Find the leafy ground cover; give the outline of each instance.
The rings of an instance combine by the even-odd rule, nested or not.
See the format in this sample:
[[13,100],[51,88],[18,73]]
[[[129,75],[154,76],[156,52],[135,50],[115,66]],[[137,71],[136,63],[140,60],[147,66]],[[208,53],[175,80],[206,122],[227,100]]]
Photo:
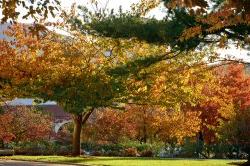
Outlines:
[[233,160],[211,159],[207,160],[199,159],[169,159],[151,158],[121,157],[76,157],[54,156],[12,156],[10,157],[1,157],[0,159],[26,160],[31,161],[40,161],[45,162],[60,163],[77,164],[82,165],[113,166],[166,166],[164,165],[173,166],[223,166],[238,165],[245,162],[245,160]]

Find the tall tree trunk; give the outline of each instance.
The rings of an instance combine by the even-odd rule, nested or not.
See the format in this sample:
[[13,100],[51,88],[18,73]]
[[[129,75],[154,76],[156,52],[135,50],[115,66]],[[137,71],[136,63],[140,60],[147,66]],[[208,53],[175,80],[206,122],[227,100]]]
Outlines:
[[147,134],[146,125],[144,123],[143,128],[143,138],[142,139],[143,143],[145,143],[146,145],[147,141]]
[[81,146],[80,141],[81,143],[80,139],[81,135],[82,124],[82,120],[83,116],[81,114],[79,115],[73,115],[74,128],[73,135],[73,151],[72,155],[75,156],[79,156],[81,153],[80,154],[81,150]]
[[89,117],[92,113],[94,110],[94,108],[92,108],[92,109],[81,114],[75,115],[73,115],[74,126],[73,137],[73,151],[72,155],[74,156],[78,156],[81,155],[81,135],[82,127],[87,121]]
[[143,113],[143,140],[142,138],[143,142],[143,143],[147,143],[147,135],[146,122],[146,112],[144,108]]
[[204,145],[204,139],[202,131],[201,130],[198,134],[197,138],[197,142],[196,149],[197,157],[200,158],[202,156],[206,158],[203,153]]

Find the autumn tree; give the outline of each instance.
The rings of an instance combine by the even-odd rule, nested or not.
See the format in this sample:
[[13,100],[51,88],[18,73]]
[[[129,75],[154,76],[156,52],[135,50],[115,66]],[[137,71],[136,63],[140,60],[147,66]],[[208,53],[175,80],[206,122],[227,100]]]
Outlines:
[[[41,70],[34,59],[31,58],[37,57],[38,53],[41,48],[38,44],[38,39],[34,37],[29,36],[24,33],[29,31],[25,26],[21,25],[15,25],[10,29],[6,31],[6,35],[11,36],[17,40],[6,41],[8,40],[0,39],[1,51],[0,55],[1,59],[0,68],[1,72],[0,76],[1,80],[0,87],[1,87],[0,92],[1,104],[5,104],[6,101],[19,97],[26,96],[25,91],[21,91],[23,89],[17,86],[24,83],[28,79],[34,75],[38,75]],[[36,70],[32,69],[36,68]],[[24,88],[26,87],[22,86]]]
[[[227,89],[221,85],[220,86],[219,80],[215,78],[214,82],[210,82],[203,88],[202,92],[205,97],[201,102],[191,109],[191,110],[195,110],[200,111],[200,115],[199,117],[201,121],[201,123],[200,138],[208,144],[212,144],[216,142],[216,130],[220,125],[220,124],[223,120],[230,119],[233,114],[233,107],[231,98],[227,94]],[[216,78],[216,74],[214,72],[215,76]]]
[[138,141],[142,143],[149,143],[161,141],[167,145],[171,145],[182,144],[185,138],[194,137],[200,129],[200,125],[199,112],[185,112],[181,111],[179,112],[166,110],[166,108],[162,108],[158,106],[142,105],[138,105],[130,104],[125,107],[125,110],[120,110],[120,111],[109,109],[105,109],[100,111],[96,111],[91,116],[83,130],[86,133],[83,135],[83,140],[87,142],[106,143],[118,143],[126,139],[134,140]]
[[[160,120],[160,118],[165,119],[176,117],[181,119],[185,113],[183,108],[187,105],[197,106],[205,97],[203,94],[203,90],[207,85],[208,82],[214,83],[213,82],[215,78],[211,69],[204,63],[199,62],[204,58],[204,54],[200,53],[195,53],[196,56],[183,55],[183,56],[163,62],[152,65],[146,57],[142,56],[146,47],[141,47],[135,51],[140,58],[136,58],[135,60],[129,61],[123,65],[119,65],[108,72],[121,81],[123,77],[127,78],[127,86],[128,98],[127,103],[129,103],[125,108],[124,116],[120,113],[114,113],[107,117],[104,112],[100,112],[100,117],[97,116],[97,122],[95,125],[95,119],[90,120],[90,125],[93,129],[89,133],[97,131],[103,133],[99,130],[108,131],[108,133],[114,132],[115,128],[111,124],[115,125],[120,126],[116,122],[124,123],[124,129],[126,125],[131,132],[130,139],[136,139],[142,142],[147,142],[162,133],[157,134],[158,129],[164,131],[163,129],[159,129],[161,125],[153,125],[153,123],[160,124],[164,126],[164,122]],[[186,119],[190,116],[194,122],[184,122],[188,127],[188,123],[194,125],[194,127],[190,127],[189,134],[186,136],[195,135],[199,126],[200,118],[197,119],[198,114],[194,113],[186,113]],[[183,127],[178,128],[180,129],[173,130],[173,135],[178,141],[183,140],[185,133]],[[167,132],[161,136],[162,141],[167,136]],[[109,117],[115,121],[113,123],[109,122]],[[123,117],[123,121],[118,121],[119,117]],[[176,111],[181,113],[179,114],[170,113]],[[166,108],[162,110],[156,107],[163,107]],[[174,136],[174,132],[178,132],[180,133]],[[102,124],[106,122],[111,123],[106,125]],[[170,119],[168,124],[170,125],[172,121]],[[122,130],[118,130],[120,134],[122,134]],[[183,131],[183,135],[180,135],[181,131]],[[192,117],[196,114],[196,118]],[[160,117],[156,120],[157,116]]]
[[18,143],[19,142],[27,141],[44,140],[49,139],[50,135],[52,131],[52,121],[50,115],[48,115],[43,112],[35,110],[35,108],[21,107],[17,107],[5,106],[5,110],[3,114],[0,115],[1,119],[0,129],[1,133],[0,136],[1,140],[3,143],[14,142]]
[[[242,42],[248,46],[249,34],[249,25],[250,17],[249,3],[243,0],[234,1],[232,0],[225,1],[227,0],[214,0],[210,2],[206,0],[198,1],[197,0],[179,1],[166,0],[164,1],[166,6],[171,9],[181,8],[185,8],[190,16],[193,16],[195,20],[194,25],[191,26],[185,29],[182,36],[186,36],[185,39],[190,39],[192,38],[201,39],[210,35],[214,35],[218,36],[221,43],[226,42],[226,44],[229,38],[240,43]],[[214,42],[219,41],[213,37],[212,40]],[[194,6],[199,7],[197,10],[193,9]],[[207,10],[208,8],[212,8],[212,10]]]
[[240,110],[242,110],[242,111],[246,109],[250,106],[250,98],[249,94],[250,88],[250,79],[248,74],[246,68],[245,64],[241,63],[233,63],[235,64],[227,65],[223,68],[219,68],[220,72],[217,73],[219,73],[219,77],[221,81],[221,84],[228,89],[228,94],[232,97],[234,105]]
[[[156,141],[155,134],[155,130],[153,130],[153,125],[154,123],[158,123],[156,120],[157,112],[161,110],[156,107],[148,105],[139,105],[131,104],[127,106],[126,105],[126,110],[124,114],[125,114],[126,118],[123,119],[126,119],[127,124],[131,124],[133,127],[132,133],[135,135],[131,138],[133,138],[138,141],[142,143],[144,143],[153,142],[155,139]],[[125,126],[126,130],[129,130],[129,127],[131,126]]]
[[15,136],[14,135],[11,131],[11,122],[13,118],[10,114],[6,115],[8,114],[2,115],[1,113],[0,118],[0,138],[1,148],[4,148],[4,144],[9,142],[13,139],[14,139]]
[[15,136],[14,142],[28,141],[40,140],[43,139],[48,140],[52,131],[52,120],[49,114],[47,114],[34,108],[20,107],[21,108],[16,108],[10,109],[6,111],[6,114],[11,114],[13,117],[11,124],[11,128],[12,132]]
[[188,112],[171,110],[167,107],[153,106],[147,105],[141,106],[143,105],[129,105],[126,112],[125,112],[127,124],[133,124],[134,128],[135,138],[141,142],[145,143],[157,141],[161,141],[167,144],[173,145],[178,144],[182,144],[185,138],[192,137],[196,135],[199,130],[200,126],[199,113],[197,112]]
[[162,117],[162,119],[159,119],[159,123],[157,124],[156,125],[158,134],[162,141],[173,146],[176,144],[182,144],[186,137],[187,138],[191,138],[196,136],[200,128],[200,125],[199,112],[164,112],[162,113],[166,115],[158,115],[158,118]]
[[[2,48],[1,57],[4,61],[1,61],[1,81],[2,89],[1,94],[5,99],[12,99],[16,97],[31,97],[44,100],[56,101],[59,105],[63,107],[65,111],[72,113],[74,121],[74,133],[73,144],[74,150],[73,155],[80,155],[80,137],[82,125],[84,124],[95,108],[111,106],[115,99],[122,101],[126,100],[126,94],[122,92],[128,91],[125,87],[126,77],[114,77],[110,69],[115,66],[119,66],[122,63],[128,61],[129,57],[124,50],[130,51],[135,49],[142,45],[139,41],[135,48],[129,41],[121,41],[105,40],[91,36],[82,35],[77,32],[71,36],[61,36],[53,33],[43,34],[38,38],[30,36],[28,31],[22,25],[15,25],[12,30],[5,32],[16,39],[10,43],[6,41],[0,41],[5,45]],[[112,57],[106,55],[107,51],[112,47]],[[150,49],[155,52],[160,50]]]
[[[201,121],[201,126],[199,134],[199,141],[203,142],[207,145],[212,145],[221,141],[226,141],[221,138],[229,133],[234,133],[237,128],[242,128],[239,126],[236,127],[236,124],[240,125],[240,123],[234,121],[239,118],[239,116],[245,112],[249,107],[249,77],[245,73],[243,64],[234,63],[232,64],[220,64],[218,68],[213,69],[213,74],[216,79],[213,80],[213,82],[209,82],[202,91],[202,92],[205,97],[200,103],[193,107],[186,107],[185,109],[195,110],[200,112],[199,118]],[[234,141],[230,141],[230,144],[235,144],[232,146],[240,146]],[[230,128],[230,124],[234,124],[235,130],[231,130]],[[209,154],[209,149],[207,149],[205,153]],[[229,128],[226,130],[224,126],[228,126]],[[201,152],[203,156],[208,156]],[[239,141],[236,136],[235,139]],[[229,129],[232,131],[233,132],[229,132]],[[228,143],[227,141],[223,143]]]
[[228,91],[227,94],[231,97],[234,109],[234,113],[230,120],[228,121],[227,121],[222,124],[224,127],[221,129],[220,134],[229,141],[229,143],[242,148],[244,150],[249,154],[249,148],[250,150],[249,143],[249,122],[249,112],[250,102],[249,104],[250,98],[249,94],[250,90],[250,78],[245,68],[244,64],[243,64],[238,63],[227,66],[225,66],[224,69],[220,69],[221,71],[225,71],[220,74],[221,84],[225,87],[226,87]]
[[[90,116],[90,117],[83,129],[82,139],[86,142],[94,142],[102,144],[105,143],[119,143],[123,137],[131,138],[132,133],[134,130],[130,126],[134,125],[132,124],[126,123],[126,117],[123,111],[114,110],[106,108],[104,109],[105,108],[97,110]],[[131,130],[126,130],[129,129]]]
[[[15,38],[15,41],[10,43],[2,41],[5,45],[2,50],[1,54],[2,60],[1,65],[2,91],[1,95],[9,94],[4,99],[12,99],[16,97],[31,97],[46,100],[50,100],[55,101],[68,112],[73,113],[73,117],[75,124],[74,137],[73,141],[74,149],[74,154],[80,154],[80,134],[82,123],[86,120],[93,110],[92,106],[97,107],[105,103],[102,101],[110,99],[111,94],[108,77],[105,77],[104,70],[101,70],[102,64],[97,64],[102,60],[96,55],[100,55],[99,51],[87,37],[79,38],[76,40],[70,37],[62,37],[58,35],[52,34],[43,37],[42,41],[25,33],[30,34],[22,25],[15,25],[12,30],[8,30],[6,33]],[[105,57],[101,54],[103,59]]]

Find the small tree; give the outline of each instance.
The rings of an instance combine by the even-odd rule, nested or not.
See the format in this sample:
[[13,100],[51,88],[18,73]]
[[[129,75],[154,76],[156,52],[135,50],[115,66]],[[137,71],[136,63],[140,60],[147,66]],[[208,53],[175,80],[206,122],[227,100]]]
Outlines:
[[39,111],[38,112],[35,108],[21,107],[11,107],[13,108],[8,107],[3,114],[0,115],[1,120],[0,127],[1,134],[0,135],[0,139],[5,143],[7,143],[11,141],[16,143],[24,141],[28,141],[43,140],[49,139],[50,135],[52,131],[52,121],[51,117],[43,112]]
[[[250,134],[249,125],[249,119],[250,97],[250,78],[244,69],[244,64],[236,63],[231,65],[224,67],[224,72],[220,76],[221,84],[227,88],[227,95],[231,98],[234,110],[233,114],[227,119],[222,123],[222,127],[219,132],[223,139],[222,140],[239,147],[243,149],[249,155],[250,151],[249,138]],[[249,163],[249,157],[248,160]]]
[[[106,143],[119,143],[120,140],[124,137],[129,137],[130,135],[126,133],[132,132],[133,131],[128,131],[126,130],[129,124],[125,121],[126,116],[124,116],[124,111],[120,111],[114,110],[107,108],[103,109],[100,109],[95,111],[87,122],[83,129],[82,139],[85,141],[89,142]],[[133,128],[130,129],[133,130]]]
[[77,37],[64,37],[51,33],[40,37],[44,37],[40,40],[24,33],[30,34],[21,26],[16,24],[12,29],[7,31],[6,33],[16,39],[11,44],[5,41],[1,41],[4,45],[1,57],[3,60],[1,63],[2,95],[9,94],[3,98],[10,99],[16,97],[33,97],[39,99],[56,101],[67,112],[72,113],[74,122],[73,147],[74,150],[73,155],[80,155],[80,138],[81,128],[95,108],[105,106],[113,96],[113,89],[110,77],[105,74],[105,67],[108,67],[108,59],[104,56],[102,48],[97,46],[97,42],[86,36],[81,35]]
[[13,119],[13,117],[9,114],[0,114],[0,141],[1,145],[0,147],[3,148],[4,148],[4,144],[9,142],[15,138],[15,136],[11,131],[11,123]]

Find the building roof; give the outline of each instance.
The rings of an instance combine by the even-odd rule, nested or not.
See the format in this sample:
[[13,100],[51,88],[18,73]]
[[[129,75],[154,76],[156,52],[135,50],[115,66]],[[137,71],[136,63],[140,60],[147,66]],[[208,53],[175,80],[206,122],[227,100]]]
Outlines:
[[15,108],[20,107],[26,107],[30,108],[34,107],[39,109],[38,110],[44,111],[46,113],[50,114],[54,120],[55,121],[67,120],[71,120],[72,119],[71,114],[64,111],[63,108],[57,105],[48,105],[45,104],[41,105],[5,105],[2,107],[6,110]]
[[69,120],[71,119],[71,115],[63,110],[63,108],[57,105],[40,105],[37,107],[42,108],[42,110],[52,115],[52,117],[56,120]]

